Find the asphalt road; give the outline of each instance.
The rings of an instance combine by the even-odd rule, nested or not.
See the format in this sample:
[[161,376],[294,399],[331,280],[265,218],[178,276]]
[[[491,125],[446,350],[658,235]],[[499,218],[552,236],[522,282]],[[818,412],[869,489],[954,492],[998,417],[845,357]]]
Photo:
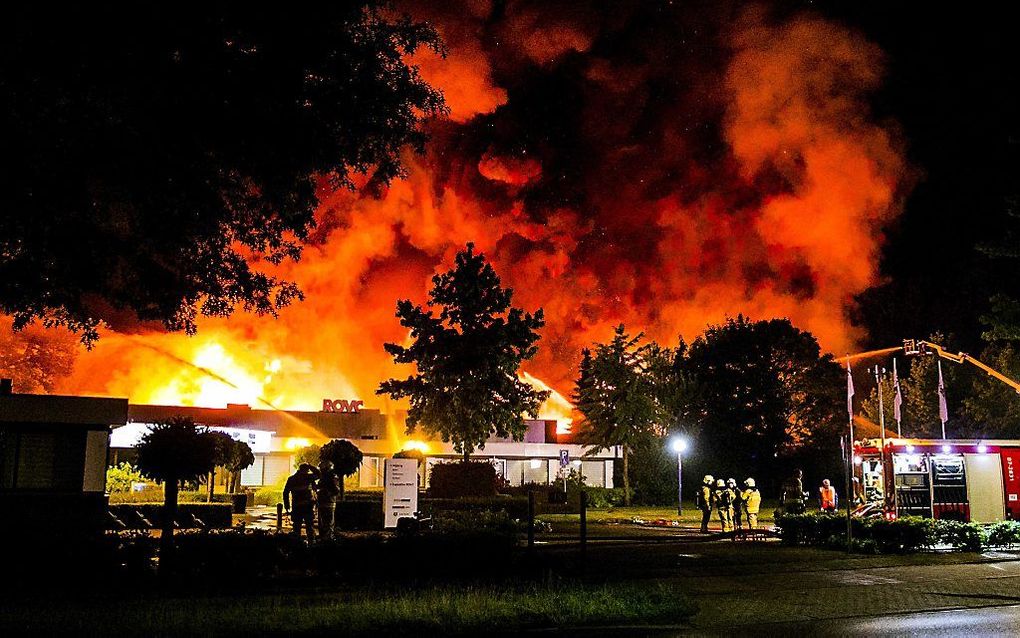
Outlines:
[[1020,632],[1020,605],[989,607],[837,619],[737,627],[720,630],[683,631],[672,635],[681,636],[848,636],[889,637],[898,636],[955,637],[1017,636]]

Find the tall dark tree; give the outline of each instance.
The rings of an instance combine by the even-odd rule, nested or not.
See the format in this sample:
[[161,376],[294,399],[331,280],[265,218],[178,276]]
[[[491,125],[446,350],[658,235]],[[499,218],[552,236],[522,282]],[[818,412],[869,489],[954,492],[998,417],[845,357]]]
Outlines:
[[333,439],[322,446],[318,453],[321,461],[331,461],[334,470],[340,478],[339,485],[339,500],[344,501],[344,479],[357,471],[363,460],[363,453],[351,441],[344,439]]
[[475,253],[473,243],[456,255],[454,269],[433,278],[427,307],[416,306],[406,299],[398,302],[397,313],[401,326],[411,330],[412,345],[386,344],[385,348],[397,364],[415,364],[416,373],[404,379],[391,379],[381,384],[376,394],[387,394],[396,399],[410,398],[407,425],[409,434],[420,425],[425,431],[453,444],[467,462],[474,448],[482,448],[490,435],[521,439],[525,433],[524,414],[537,418],[539,408],[549,393],[537,390],[519,378],[519,367],[537,353],[538,331],[544,324],[542,309],[531,314],[512,306],[512,290],[501,286],[500,279],[482,253]]
[[749,472],[779,474],[784,470],[776,467],[778,457],[808,448],[829,453],[834,460],[839,458],[839,437],[846,420],[844,372],[830,355],[822,355],[817,342],[811,334],[797,329],[786,318],[755,322],[740,316],[708,330],[691,344],[686,360],[687,369],[697,380],[699,390],[696,413],[700,441],[716,460],[718,469],[731,476]]
[[630,336],[622,324],[615,329],[611,342],[596,345],[593,354],[586,351],[574,392],[575,406],[582,416],[577,430],[581,441],[598,449],[607,449],[618,445],[621,450],[625,503],[629,506],[631,498],[631,480],[629,462],[636,444],[657,426],[661,427],[666,419],[666,412],[658,400],[656,385],[647,370],[649,346],[639,345],[643,335]]
[[143,3],[126,8],[118,3],[74,4],[55,12],[35,3],[19,5],[4,16],[5,34],[0,43],[0,143],[10,161],[0,180],[0,311],[13,315],[18,328],[37,318],[69,326],[90,343],[100,320],[157,320],[170,329],[194,331],[197,313],[225,317],[237,306],[259,313],[272,313],[301,295],[296,286],[256,266],[296,257],[313,224],[316,187],[352,186],[357,178],[383,184],[401,172],[401,149],[423,147],[422,119],[445,110],[442,97],[406,63],[407,56],[422,46],[440,50],[439,38],[429,26],[398,17],[381,1],[364,0],[317,5],[313,14],[274,4],[203,4]]
[[137,467],[145,476],[164,484],[164,503],[162,515],[161,560],[168,559],[172,551],[174,524],[177,514],[180,483],[184,481],[196,481],[208,474],[215,465],[217,444],[205,428],[197,425],[188,417],[174,417],[165,422],[155,424],[142,438],[137,447]]

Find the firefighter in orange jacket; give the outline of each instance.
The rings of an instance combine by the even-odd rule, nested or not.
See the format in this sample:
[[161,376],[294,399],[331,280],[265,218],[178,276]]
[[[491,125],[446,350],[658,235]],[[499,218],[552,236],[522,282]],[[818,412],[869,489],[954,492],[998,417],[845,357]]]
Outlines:
[[819,490],[820,506],[821,510],[832,512],[836,510],[838,506],[838,498],[834,487],[832,487],[829,479],[824,479],[822,485]]

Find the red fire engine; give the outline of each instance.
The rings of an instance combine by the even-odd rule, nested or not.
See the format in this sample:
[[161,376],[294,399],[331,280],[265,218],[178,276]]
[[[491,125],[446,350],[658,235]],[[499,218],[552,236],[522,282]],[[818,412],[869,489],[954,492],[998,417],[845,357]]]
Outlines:
[[[887,438],[854,441],[853,471],[855,495],[863,504],[862,512],[880,510],[888,518],[910,515],[940,519],[986,522],[1008,519],[1020,520],[1020,440],[945,440]],[[1020,384],[966,353],[952,353],[931,342],[905,339],[902,346],[856,355],[873,356],[901,350],[908,355],[934,355],[956,363],[969,363],[1020,393]]]
[[965,521],[986,522],[1008,519],[1020,520],[1020,440],[939,440],[886,438],[884,451],[879,440],[865,440],[854,443],[854,475],[859,484],[858,496],[866,503],[880,503],[887,517],[914,516]]

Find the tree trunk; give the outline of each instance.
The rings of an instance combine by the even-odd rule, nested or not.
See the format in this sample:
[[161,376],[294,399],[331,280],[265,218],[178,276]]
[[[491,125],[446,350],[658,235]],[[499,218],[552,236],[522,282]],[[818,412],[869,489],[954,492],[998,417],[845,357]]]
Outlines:
[[631,500],[630,481],[629,472],[629,460],[628,447],[623,444],[622,449],[623,472],[622,473],[625,493],[624,496],[624,502],[625,506],[631,506]]
[[207,488],[207,502],[211,503],[213,499],[215,476],[215,468],[209,472],[207,480],[208,483]]
[[464,448],[463,455],[463,462],[466,463],[470,462],[470,459],[471,449],[465,446]]
[[167,574],[168,564],[172,561],[174,524],[178,510],[179,482],[176,478],[165,481],[164,486],[164,502],[161,525],[160,552],[160,571]]
[[345,487],[344,483],[345,481],[345,477],[341,475],[337,478],[339,478],[339,485],[338,500],[342,502],[344,501]]

